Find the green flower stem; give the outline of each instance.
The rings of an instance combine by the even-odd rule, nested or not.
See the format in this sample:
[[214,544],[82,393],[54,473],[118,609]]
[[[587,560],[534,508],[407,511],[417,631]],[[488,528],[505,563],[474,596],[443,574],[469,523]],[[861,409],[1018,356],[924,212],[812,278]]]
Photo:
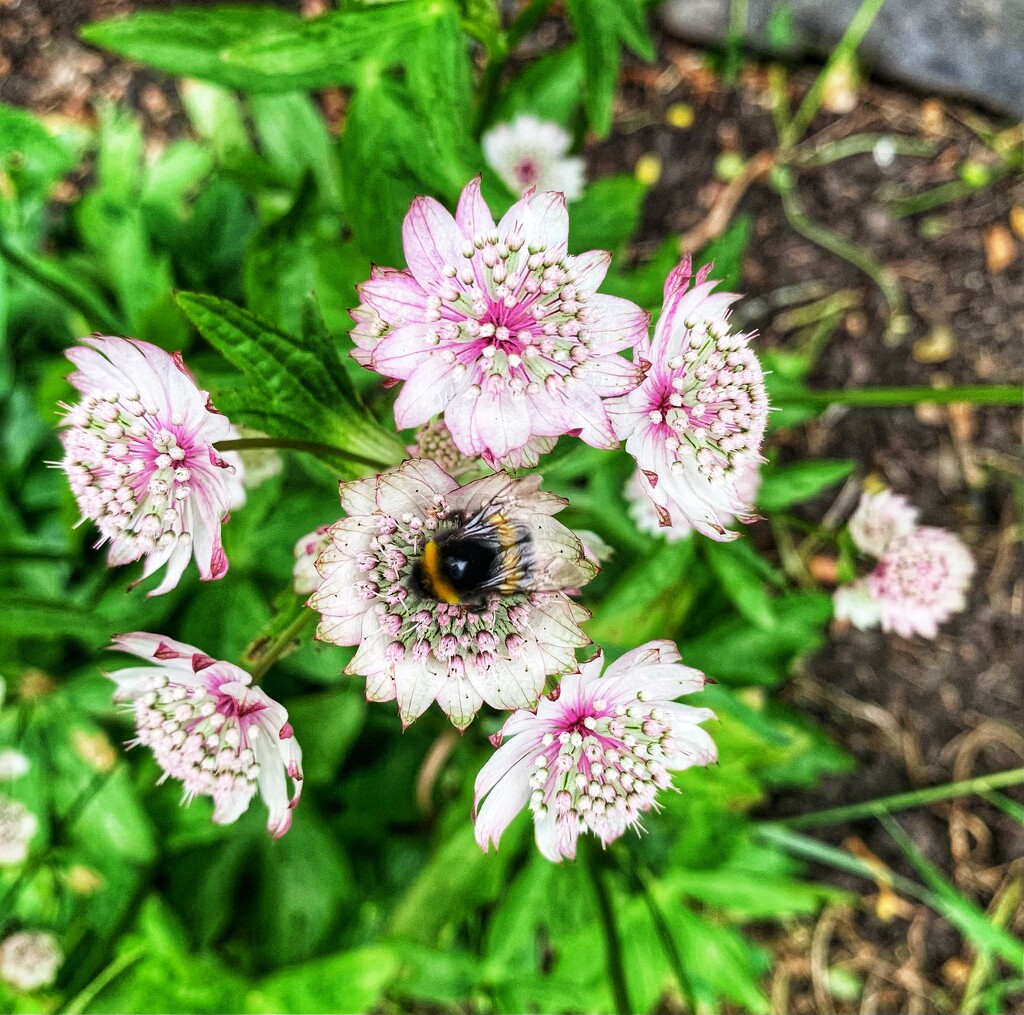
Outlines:
[[881,815],[976,793],[982,794],[995,789],[1024,784],[1024,770],[1013,769],[965,780],[906,792],[855,804],[846,805],[782,820],[774,823],[791,828],[813,828]]
[[275,662],[294,648],[296,640],[307,626],[318,616],[314,610],[301,605],[299,612],[283,629],[268,640],[254,655],[254,660],[248,668],[253,684],[257,683]]
[[632,1015],[634,1010],[630,1003],[626,981],[621,942],[610,895],[604,879],[603,860],[597,840],[593,836],[581,835],[579,840],[583,862],[591,881],[597,904],[605,942],[608,973],[616,1010],[619,1015]]
[[859,407],[878,407],[911,406],[923,403],[941,404],[962,403],[1019,406],[1024,402],[1024,386],[1012,385],[960,385],[946,388],[910,387],[838,389],[789,393],[779,398],[780,403],[786,405],[843,405]]
[[316,455],[327,454],[349,460],[375,469],[393,467],[396,463],[393,459],[372,459],[364,457],[331,445],[291,438],[261,437],[252,437],[218,441],[214,446],[219,452],[235,451],[282,449],[303,451]]
[[64,1006],[62,1010],[66,1015],[80,1015],[90,1007],[101,992],[132,966],[146,957],[150,950],[148,946],[140,946],[118,956]]

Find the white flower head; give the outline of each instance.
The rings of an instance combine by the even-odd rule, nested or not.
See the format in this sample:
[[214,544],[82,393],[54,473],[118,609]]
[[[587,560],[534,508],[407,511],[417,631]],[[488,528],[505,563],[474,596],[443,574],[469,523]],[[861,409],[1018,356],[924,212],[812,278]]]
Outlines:
[[26,774],[30,769],[30,762],[26,755],[15,749],[0,750],[0,780],[14,780]]
[[837,588],[833,595],[834,616],[837,621],[850,623],[859,630],[864,630],[878,626],[881,620],[881,612],[879,604],[873,596],[867,579],[861,579],[850,584]]
[[554,694],[541,700],[536,711],[517,710],[506,722],[496,739],[501,745],[478,774],[475,785],[475,828],[477,842],[485,849],[498,843],[507,825],[527,804],[533,814],[537,847],[545,857],[555,862],[575,856],[578,835],[588,831],[607,845],[630,827],[640,830],[642,814],[657,807],[657,791],[671,786],[671,771],[712,763],[716,758],[715,744],[699,724],[715,716],[710,710],[678,703],[674,698],[703,689],[705,675],[681,664],[678,651],[670,641],[651,642],[626,654],[602,672],[603,660],[600,653],[579,671],[563,678]]
[[540,120],[530,114],[521,114],[509,123],[497,125],[483,134],[481,141],[486,161],[513,193],[522,194],[531,188],[564,193],[567,202],[578,199],[582,195],[584,180],[584,162],[582,158],[567,155],[573,139],[558,123]]
[[300,595],[309,595],[318,589],[321,579],[316,567],[316,560],[330,542],[329,525],[323,525],[299,539],[294,546],[295,563],[293,569],[293,583],[295,592]]
[[63,953],[55,937],[47,932],[32,932],[22,931],[10,935],[0,943],[0,978],[16,990],[24,992],[30,992],[51,986],[63,961]]
[[850,534],[855,544],[861,552],[877,558],[882,556],[894,540],[909,534],[917,526],[918,510],[912,506],[906,498],[885,489],[876,493],[864,492],[857,507],[848,524]]
[[22,802],[5,797],[0,797],[0,866],[15,866],[24,862],[28,855],[30,842],[38,829],[38,819]]
[[[514,479],[501,473],[460,486],[433,461],[416,459],[374,478],[341,485],[341,500],[347,516],[330,528],[331,543],[316,562],[323,580],[308,604],[322,614],[317,638],[336,644],[360,646],[345,672],[366,677],[368,700],[397,700],[403,724],[411,723],[436,699],[457,728],[465,729],[484,702],[501,709],[534,706],[548,676],[575,668],[575,649],[588,643],[578,624],[590,615],[570,600],[565,590],[585,585],[596,572],[575,535],[552,517],[566,502],[540,490],[538,475]],[[469,533],[471,559],[443,557],[452,535]],[[479,572],[480,581],[459,589],[445,562]]]
[[[237,821],[259,790],[268,809],[267,829],[275,839],[290,829],[293,808],[298,804],[302,787],[301,752],[284,708],[251,683],[251,676],[239,667],[213,659],[192,646],[155,634],[137,632],[116,636],[111,649],[139,656],[150,665],[130,667],[108,674],[118,685],[114,700],[130,704],[138,731],[132,744],[148,745],[166,776],[183,781],[185,802],[196,796],[211,796],[215,806],[213,820],[221,825]],[[287,780],[292,779],[293,793],[288,793]]]

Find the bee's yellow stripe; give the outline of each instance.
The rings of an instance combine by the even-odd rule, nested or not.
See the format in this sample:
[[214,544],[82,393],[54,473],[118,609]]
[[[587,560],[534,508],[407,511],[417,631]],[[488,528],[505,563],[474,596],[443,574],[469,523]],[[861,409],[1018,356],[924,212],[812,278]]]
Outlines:
[[460,602],[459,595],[451,584],[443,575],[441,569],[441,555],[438,545],[433,541],[428,541],[425,545],[421,562],[422,573],[430,587],[429,591],[439,600],[450,604],[456,604]]

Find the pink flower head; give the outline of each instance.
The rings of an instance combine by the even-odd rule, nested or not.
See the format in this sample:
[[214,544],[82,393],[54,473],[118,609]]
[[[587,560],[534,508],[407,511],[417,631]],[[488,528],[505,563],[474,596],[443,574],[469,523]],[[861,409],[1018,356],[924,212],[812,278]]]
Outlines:
[[956,535],[938,527],[920,527],[891,543],[866,581],[871,594],[877,603],[882,628],[908,638],[916,633],[928,638],[935,638],[940,624],[965,608],[965,593],[976,568],[971,553]]
[[[133,707],[137,733],[130,745],[148,745],[166,777],[182,780],[186,803],[196,796],[211,796],[215,805],[213,820],[221,824],[233,823],[244,812],[259,789],[268,808],[268,830],[275,839],[288,831],[302,788],[301,752],[284,708],[251,683],[251,676],[239,667],[213,659],[194,647],[154,634],[137,632],[114,637],[113,650],[138,656],[152,665],[131,667],[108,674],[118,685],[114,698]],[[289,798],[287,778],[293,781],[293,793]]]
[[751,503],[740,492],[740,476],[761,462],[760,449],[766,425],[768,405],[761,366],[749,345],[750,335],[729,333],[729,307],[737,295],[712,292],[715,282],[706,282],[709,266],[698,272],[693,289],[688,289],[692,273],[688,257],[669,275],[665,287],[665,305],[652,339],[638,344],[634,357],[650,364],[644,379],[638,388],[607,403],[617,433],[639,465],[641,487],[656,505],[663,524],[676,525],[684,521],[700,533],[722,541],[737,538],[726,526],[734,517],[744,522],[754,520]]
[[83,396],[80,402],[66,408],[61,439],[66,453],[62,463],[83,517],[93,520],[110,546],[108,560],[111,567],[146,558],[141,581],[166,564],[164,579],[149,595],[164,594],[175,587],[193,554],[203,580],[220,579],[228,569],[219,530],[230,509],[245,503],[237,456],[217,454],[214,443],[237,437],[236,429],[210,405],[208,394],[200,390],[179,357],[141,340],[94,336],[65,354],[78,369],[68,378]]
[[609,266],[610,254],[594,251],[574,257],[567,254],[568,216],[562,194],[528,192],[496,225],[481,196],[479,178],[464,188],[454,219],[435,199],[420,196],[413,202],[402,229],[408,271],[375,268],[370,279],[357,288],[362,302],[353,314],[358,326],[352,331],[357,361],[387,377],[405,382],[394,406],[398,427],[418,426],[440,412],[456,446],[465,456],[482,457],[493,468],[502,467],[534,438],[554,438],[571,432],[595,447],[611,448],[617,444],[602,399],[628,391],[639,381],[639,370],[618,353],[645,338],[649,317],[627,300],[595,293]]
[[556,123],[542,120],[524,113],[508,123],[497,125],[483,134],[481,142],[488,164],[515,194],[522,194],[534,187],[539,191],[554,191],[563,193],[567,201],[573,201],[581,196],[583,189],[584,163],[582,158],[567,156],[572,142],[570,135]]
[[475,782],[475,836],[483,849],[497,845],[506,827],[528,802],[534,817],[536,842],[542,854],[554,862],[574,857],[579,833],[589,831],[607,845],[631,826],[640,830],[641,814],[656,806],[656,792],[672,785],[669,772],[716,761],[716,746],[699,724],[715,716],[710,710],[677,703],[674,698],[703,689],[705,675],[681,664],[679,654],[672,642],[656,641],[629,652],[607,668],[602,677],[602,654],[584,664],[580,672],[562,678],[556,695],[542,699],[535,713],[520,709],[507,720],[498,738],[501,746],[480,771]]
[[330,526],[324,525],[302,537],[297,541],[294,548],[295,562],[293,569],[293,584],[296,594],[309,595],[317,589],[321,579],[316,567],[316,560],[331,541],[329,533]]
[[864,553],[876,557],[881,557],[894,540],[909,534],[917,525],[918,512],[904,496],[893,494],[888,488],[875,493],[864,492],[857,507],[848,524],[850,534],[856,546]]
[[504,472],[461,486],[431,460],[413,460],[375,478],[341,485],[341,504],[348,516],[331,527],[331,543],[316,563],[324,579],[308,604],[323,614],[317,637],[336,644],[360,646],[345,672],[366,676],[368,700],[397,700],[403,724],[412,723],[435,699],[458,729],[466,728],[484,701],[501,710],[534,706],[548,676],[575,668],[575,649],[588,643],[578,624],[590,614],[571,602],[563,590],[584,585],[595,573],[574,533],[552,518],[566,502],[539,490],[539,476],[510,479]]

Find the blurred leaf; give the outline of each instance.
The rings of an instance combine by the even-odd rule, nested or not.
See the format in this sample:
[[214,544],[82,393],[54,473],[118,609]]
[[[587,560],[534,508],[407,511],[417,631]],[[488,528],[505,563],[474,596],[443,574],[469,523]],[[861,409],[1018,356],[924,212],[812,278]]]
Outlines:
[[775,685],[784,679],[794,658],[818,647],[824,640],[824,631],[831,617],[832,610],[831,597],[818,593],[795,593],[772,601],[776,622],[771,629],[752,628],[745,618],[726,619],[685,640],[685,661],[711,676],[731,683]]
[[596,609],[594,618],[587,624],[587,632],[594,642],[608,647],[629,648],[655,637],[668,637],[678,628],[692,601],[693,585],[687,582],[687,574],[696,555],[693,538],[675,542],[659,541],[645,559],[641,559],[619,579],[611,591]]
[[[297,29],[301,22],[298,16],[270,6],[248,6],[238,5],[208,9],[191,7],[157,13],[144,11],[122,18],[86,25],[79,34],[86,42],[177,76],[200,78],[229,88],[254,89],[265,86],[264,75],[257,71],[230,63],[225,52],[233,43],[258,44],[260,40],[275,38],[279,33]],[[265,90],[291,90],[302,86],[278,83],[276,88],[270,87]]]
[[735,218],[724,233],[706,245],[694,258],[694,271],[704,265],[713,263],[711,278],[718,280],[720,291],[739,291],[742,285],[742,265],[751,233],[752,221],[750,214],[742,213]]
[[856,464],[851,460],[805,460],[782,465],[767,464],[762,469],[762,482],[756,498],[757,507],[765,511],[779,511],[811,499],[826,489],[843,480],[853,472]]
[[305,1012],[324,1011],[357,1013],[377,1010],[387,989],[399,972],[399,961],[392,949],[382,945],[373,945],[306,963],[264,978],[247,994],[244,1010],[251,1015],[279,1012]]
[[[369,65],[371,77],[387,66],[403,63],[433,22],[449,16],[450,4],[433,0],[397,0],[387,3],[334,11],[306,21],[294,17],[262,31],[233,32],[230,38],[225,34],[212,62],[204,62],[203,73],[193,71],[191,75],[250,91],[308,91],[341,84],[358,86],[368,75],[363,65]],[[213,47],[208,40],[207,61]]]
[[712,540],[702,540],[700,544],[704,556],[715,575],[721,588],[743,616],[760,628],[772,628],[776,622],[771,603],[750,557],[757,557],[744,542],[720,542]]
[[307,94],[296,93],[275,95],[254,95],[251,101],[253,124],[264,156],[291,188],[297,190],[305,171],[312,173],[321,196],[326,203],[336,208],[340,205],[340,179],[335,142],[328,130],[322,114]]
[[567,6],[582,50],[585,79],[584,98],[589,122],[599,136],[605,137],[611,128],[613,100],[617,84],[620,58],[619,47],[621,40],[647,61],[654,58],[653,46],[644,24],[645,17],[640,0],[568,0]]
[[579,44],[573,44],[556,52],[543,55],[528,64],[509,82],[499,100],[493,120],[495,124],[511,121],[518,114],[530,114],[540,119],[558,123],[568,130],[572,130],[577,112],[581,106],[583,91],[583,64]]
[[401,973],[388,993],[410,1001],[410,1005],[403,1005],[404,1010],[415,1010],[426,1005],[438,1005],[457,1009],[473,993],[478,973],[478,959],[470,953],[417,944],[405,940],[388,943],[392,951],[401,961]]
[[307,751],[304,760],[304,777],[309,786],[329,785],[338,779],[341,763],[363,728],[367,706],[361,691],[354,692],[345,688],[291,699],[288,703],[289,719],[300,743],[316,743],[316,751]]
[[573,204],[570,220],[570,250],[579,253],[595,249],[617,252],[638,228],[648,187],[631,175],[620,175],[596,180],[587,187],[582,197]]
[[629,299],[657,315],[661,313],[665,281],[669,274],[680,262],[678,237],[670,236],[663,241],[647,262],[629,271],[622,271],[619,265],[613,264],[602,288],[603,292]]
[[[400,461],[403,453],[395,438],[382,429],[355,400],[353,389],[328,332],[314,329],[300,339],[277,330],[235,304],[197,293],[179,293],[177,301],[194,325],[225,357],[244,373],[253,388],[245,403],[231,398],[235,413],[245,423],[247,404],[254,408],[253,425],[273,436],[308,443],[316,455],[331,464],[344,479],[362,476],[364,468],[346,456],[383,463]],[[260,406],[273,406],[274,414],[260,415]]]
[[[14,187],[20,200],[30,196],[48,197],[51,186],[75,165],[75,153],[59,143],[36,117],[24,110],[0,104],[0,171]],[[0,196],[4,192],[0,186]]]
[[71,830],[71,834],[87,854],[99,857],[117,855],[134,864],[147,864],[155,858],[157,850],[152,828],[130,779],[127,767],[122,765],[101,783],[82,810]]
[[252,943],[268,965],[280,965],[308,959],[323,949],[343,920],[346,906],[351,903],[355,886],[346,856],[309,801],[305,801],[294,812],[294,821],[288,833],[275,841],[262,837],[257,891],[254,900],[256,923],[251,929]]

